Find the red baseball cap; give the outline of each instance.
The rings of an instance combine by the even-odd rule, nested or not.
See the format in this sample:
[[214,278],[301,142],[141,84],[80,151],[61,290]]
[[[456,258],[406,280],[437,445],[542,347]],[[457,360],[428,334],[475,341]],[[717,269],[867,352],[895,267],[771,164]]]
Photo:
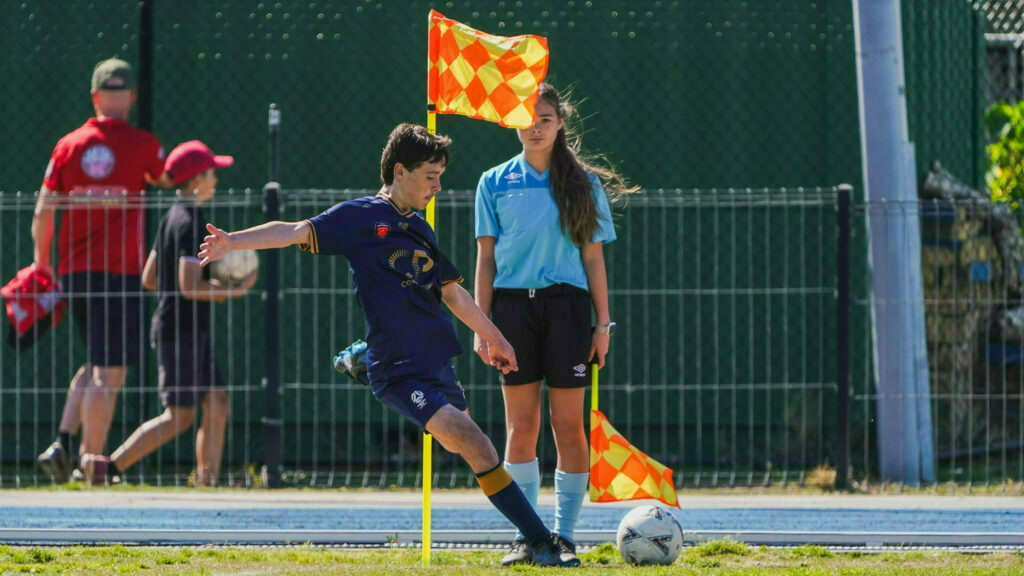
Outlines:
[[164,169],[173,183],[177,184],[186,181],[210,168],[225,168],[231,166],[234,161],[233,156],[221,155],[216,155],[202,142],[198,140],[193,140],[178,145],[168,155],[165,162]]

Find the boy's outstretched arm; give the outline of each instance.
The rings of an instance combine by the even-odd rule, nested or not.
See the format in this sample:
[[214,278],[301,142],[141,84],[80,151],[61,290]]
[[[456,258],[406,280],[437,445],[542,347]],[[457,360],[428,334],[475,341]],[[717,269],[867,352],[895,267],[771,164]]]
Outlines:
[[496,327],[477,305],[472,296],[456,282],[451,282],[443,287],[443,299],[445,303],[458,318],[478,335],[487,342],[490,353],[491,364],[506,374],[511,371],[517,371],[518,367],[513,348]]
[[297,244],[308,244],[310,240],[310,232],[309,225],[305,222],[291,222],[273,221],[240,231],[230,233],[216,227],[209,223],[205,226],[209,233],[200,246],[198,257],[201,258],[200,265],[204,266],[223,257],[232,250],[281,248]]

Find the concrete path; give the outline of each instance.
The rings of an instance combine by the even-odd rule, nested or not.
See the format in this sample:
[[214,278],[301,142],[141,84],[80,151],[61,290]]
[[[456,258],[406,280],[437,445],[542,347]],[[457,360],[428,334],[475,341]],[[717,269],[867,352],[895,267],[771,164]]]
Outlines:
[[[173,509],[314,508],[419,508],[422,496],[419,491],[321,490],[267,490],[170,488],[147,491],[115,488],[83,490],[0,490],[0,507],[108,508]],[[1007,496],[858,495],[731,495],[684,492],[679,497],[680,508],[685,509],[845,509],[886,510],[962,510],[971,509],[1024,510],[1024,498]],[[434,490],[432,496],[433,508],[491,508],[490,504],[481,492],[474,490]],[[633,501],[595,505],[587,501],[586,506],[631,508],[645,501]],[[540,495],[539,506],[554,506],[554,494],[549,491]]]

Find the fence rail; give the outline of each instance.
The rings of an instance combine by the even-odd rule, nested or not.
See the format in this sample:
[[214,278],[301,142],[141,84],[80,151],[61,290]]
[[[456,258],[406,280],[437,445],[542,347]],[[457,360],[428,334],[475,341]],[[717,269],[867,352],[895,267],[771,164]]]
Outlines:
[[[934,427],[941,482],[994,483],[1021,477],[1024,449],[1018,355],[1024,345],[1007,327],[996,335],[988,326],[1015,321],[1021,268],[1006,240],[981,241],[1005,213],[964,203],[925,202],[883,207],[856,201],[849,211],[849,284],[840,283],[840,196],[834,188],[792,189],[647,190],[615,210],[619,239],[606,247],[611,311],[619,324],[608,366],[601,373],[602,406],[617,428],[644,451],[677,470],[676,483],[690,487],[832,482],[830,475],[849,453],[849,479],[870,480],[876,472],[873,414],[879,400],[873,380],[866,218],[912,210],[922,218],[923,255]],[[300,486],[419,486],[420,430],[391,413],[362,386],[333,371],[331,357],[365,330],[345,259],[282,250],[276,296],[269,292],[265,266],[256,288],[242,298],[211,306],[213,340],[231,401],[221,483],[249,487],[267,481],[258,468],[265,462],[267,405],[265,360],[273,355],[280,367],[279,417],[282,484]],[[0,346],[0,487],[43,485],[52,481],[37,469],[33,460],[54,438],[69,379],[86,358],[81,340],[68,318],[26,352]],[[106,446],[110,452],[140,424],[160,413],[155,354],[143,343],[146,361],[128,376]],[[475,261],[471,192],[447,191],[437,196],[439,245],[468,279]],[[503,402],[495,373],[466,352],[455,363],[475,418],[499,447],[504,439]],[[0,194],[0,274],[7,278],[32,259],[30,231],[33,195]],[[125,482],[185,485],[194,468],[194,427],[127,471]],[[206,219],[230,231],[265,221],[262,191],[224,191],[203,207]],[[285,221],[306,219],[338,202],[372,192],[362,190],[282,190],[279,214]],[[472,476],[456,457],[437,449],[434,483],[443,487],[472,486]],[[147,195],[147,230],[151,231],[174,199],[170,194]],[[265,312],[268,301],[279,305],[278,348],[267,350]],[[539,450],[547,483],[552,479],[554,447],[549,434],[543,434]],[[972,235],[951,246],[928,244],[936,235],[965,233]],[[840,373],[849,379],[849,421],[843,423]],[[145,334],[156,296],[146,292],[141,334]],[[457,327],[464,349],[471,350],[469,329]],[[850,304],[847,319],[840,318],[844,292]],[[969,324],[957,328],[948,311]],[[845,321],[849,343],[839,341]]]

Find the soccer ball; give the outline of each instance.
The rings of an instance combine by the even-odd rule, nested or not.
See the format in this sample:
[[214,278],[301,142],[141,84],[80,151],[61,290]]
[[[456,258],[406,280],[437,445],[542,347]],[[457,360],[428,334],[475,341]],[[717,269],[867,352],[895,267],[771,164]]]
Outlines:
[[633,565],[671,565],[681,552],[683,541],[683,533],[681,525],[671,512],[654,505],[648,505],[634,508],[620,522],[617,533],[617,546],[624,560]]
[[253,272],[259,269],[259,260],[255,250],[235,250],[229,252],[221,259],[211,263],[211,277],[226,286],[238,286]]

